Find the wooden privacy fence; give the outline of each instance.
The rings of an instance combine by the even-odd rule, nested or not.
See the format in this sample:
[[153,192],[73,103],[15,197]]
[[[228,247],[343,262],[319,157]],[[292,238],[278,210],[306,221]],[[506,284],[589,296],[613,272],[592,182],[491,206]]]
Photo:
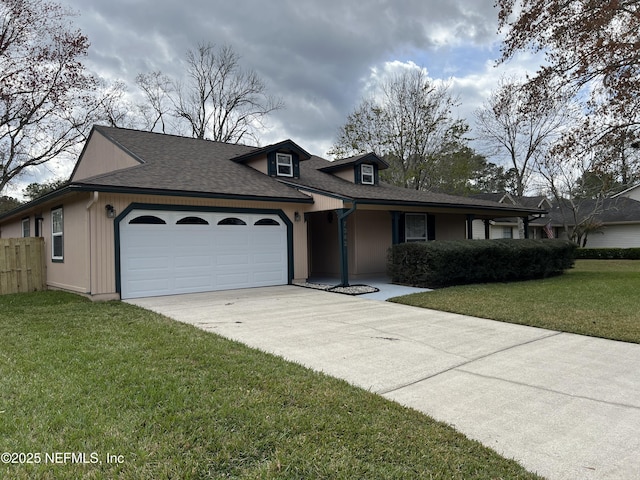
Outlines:
[[0,295],[4,294],[37,291],[46,289],[46,276],[44,239],[40,237],[28,237],[30,238],[0,239]]

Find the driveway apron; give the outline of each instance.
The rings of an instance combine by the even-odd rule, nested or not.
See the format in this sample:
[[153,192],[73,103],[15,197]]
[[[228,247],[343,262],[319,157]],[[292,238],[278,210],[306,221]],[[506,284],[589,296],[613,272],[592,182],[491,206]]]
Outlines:
[[284,286],[137,299],[128,302],[331,375],[425,413],[521,464],[531,471],[551,479],[632,479],[640,477],[640,345],[611,341],[418,308],[293,286]]

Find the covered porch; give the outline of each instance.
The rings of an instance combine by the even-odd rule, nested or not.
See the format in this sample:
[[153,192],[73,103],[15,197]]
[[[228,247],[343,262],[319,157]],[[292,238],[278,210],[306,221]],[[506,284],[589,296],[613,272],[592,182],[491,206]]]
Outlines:
[[483,220],[486,227],[490,220],[501,217],[496,212],[482,211],[462,211],[458,209],[405,205],[376,205],[345,202],[345,208],[340,208],[309,212],[304,215],[307,228],[309,279],[335,279],[335,284],[345,286],[351,283],[358,283],[367,278],[385,278],[387,267],[387,252],[392,245],[405,242],[474,239],[473,226],[475,220]]

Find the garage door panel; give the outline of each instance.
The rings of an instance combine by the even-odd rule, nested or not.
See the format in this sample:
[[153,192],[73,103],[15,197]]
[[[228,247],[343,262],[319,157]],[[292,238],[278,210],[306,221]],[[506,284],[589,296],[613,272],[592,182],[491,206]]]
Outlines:
[[206,274],[208,275],[194,276],[192,275],[183,277],[179,276],[175,276],[175,288],[179,290],[186,290],[193,291],[190,289],[202,289],[199,291],[206,291],[212,288],[213,286],[212,278],[210,274]]
[[171,258],[166,256],[157,256],[153,257],[134,257],[129,260],[126,270],[128,272],[153,271],[166,270],[171,263]]
[[[230,289],[284,284],[288,283],[287,227],[277,215],[201,212],[163,212],[136,210],[123,219],[120,230],[121,296],[125,298]],[[138,224],[128,224],[129,220],[146,216],[161,217],[167,223],[158,225]],[[218,225],[218,221],[234,217],[246,224]],[[178,224],[177,222],[187,217],[198,217],[200,224]],[[278,223],[274,225],[255,224],[265,218]]]
[[221,253],[216,255],[216,265],[220,267],[226,267],[230,266],[234,268],[238,267],[239,269],[243,265],[249,265],[250,259],[248,254],[223,254]]
[[207,269],[211,268],[213,264],[213,260],[210,255],[196,254],[192,255],[183,255],[175,257],[175,269],[184,268],[190,268],[198,270],[203,268]]
[[267,264],[271,265],[276,264],[281,264],[283,260],[283,256],[278,252],[272,253],[257,253],[253,255],[253,263],[258,265]]
[[147,278],[139,280],[131,279],[129,282],[129,292],[131,296],[126,298],[134,298],[137,296],[145,296],[148,291],[158,292],[157,295],[161,295],[170,294],[171,290],[170,282],[168,278],[152,280]]
[[245,288],[249,283],[250,277],[248,273],[221,273],[216,275],[216,283],[217,287],[221,290],[228,289]]

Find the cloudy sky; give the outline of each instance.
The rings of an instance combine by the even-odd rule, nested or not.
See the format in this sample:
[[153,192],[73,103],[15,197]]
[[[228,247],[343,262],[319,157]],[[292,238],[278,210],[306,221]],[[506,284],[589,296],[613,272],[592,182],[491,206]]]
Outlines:
[[337,131],[361,99],[367,85],[387,72],[402,68],[425,68],[431,78],[449,81],[461,104],[456,114],[473,124],[471,112],[481,104],[503,74],[522,73],[536,68],[534,60],[525,55],[495,69],[500,44],[494,0],[185,0],[57,0],[79,14],[72,21],[89,38],[91,45],[85,66],[107,80],[124,80],[132,94],[138,91],[134,81],[137,74],[160,70],[172,76],[180,76],[186,51],[202,43],[231,46],[241,57],[241,64],[256,71],[266,83],[270,92],[284,100],[286,108],[270,116],[268,128],[260,138],[263,145],[290,138],[311,153],[325,156],[335,139]]

